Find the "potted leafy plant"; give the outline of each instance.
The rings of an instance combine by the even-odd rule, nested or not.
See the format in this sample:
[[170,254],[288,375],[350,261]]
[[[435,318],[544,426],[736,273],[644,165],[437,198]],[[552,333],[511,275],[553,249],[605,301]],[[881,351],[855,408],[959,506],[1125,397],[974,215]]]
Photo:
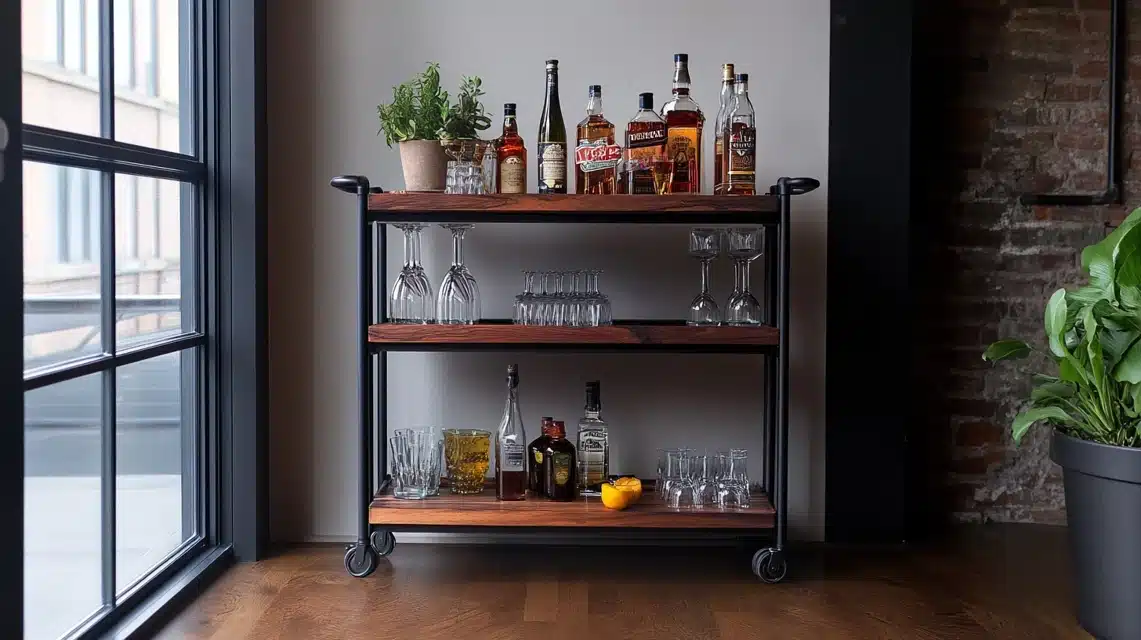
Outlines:
[[441,143],[464,138],[474,139],[479,131],[486,130],[491,122],[478,98],[483,94],[479,77],[463,78],[457,104],[450,105],[448,92],[441,87],[439,63],[429,63],[427,69],[412,79],[393,88],[393,99],[391,103],[378,105],[377,109],[382,132],[389,147],[395,142],[399,147],[406,189],[410,191],[444,191],[447,170],[447,157]]
[[[1051,458],[1062,467],[1073,569],[1075,573],[1079,623],[1097,638],[1141,638],[1141,397],[1141,224],[1141,208],[1102,241],[1083,250],[1081,264],[1089,283],[1072,291],[1056,290],[1046,306],[1044,324],[1048,349],[1044,355],[1052,363],[1053,375],[1037,375],[1028,408],[1013,419],[1012,436],[1016,445],[1033,425],[1044,422],[1052,427]],[[1002,339],[987,348],[982,358],[993,361],[1027,356],[1034,351],[1026,342]]]

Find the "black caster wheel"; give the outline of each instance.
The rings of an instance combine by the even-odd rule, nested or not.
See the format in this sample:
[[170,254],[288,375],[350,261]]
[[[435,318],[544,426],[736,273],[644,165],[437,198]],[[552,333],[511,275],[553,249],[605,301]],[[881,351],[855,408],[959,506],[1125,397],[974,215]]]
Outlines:
[[379,557],[385,557],[392,553],[396,543],[394,535],[392,532],[385,530],[374,530],[370,536],[370,543],[372,548]]
[[378,562],[378,557],[375,550],[368,544],[358,542],[348,547],[345,552],[344,561],[345,567],[347,571],[351,576],[359,578],[367,577],[376,570]]
[[764,582],[768,584],[774,584],[782,582],[787,577],[787,563],[783,551],[771,548],[766,548],[757,551],[753,556],[752,565],[753,572]]

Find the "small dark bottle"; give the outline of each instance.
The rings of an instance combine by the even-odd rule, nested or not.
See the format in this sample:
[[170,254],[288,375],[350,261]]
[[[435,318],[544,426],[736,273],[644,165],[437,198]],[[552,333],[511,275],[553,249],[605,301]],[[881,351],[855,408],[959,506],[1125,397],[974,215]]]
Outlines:
[[542,417],[541,435],[529,444],[527,453],[528,465],[528,490],[537,496],[545,496],[543,477],[543,462],[545,449],[550,440],[549,434],[553,421],[553,417]]
[[575,446],[566,439],[565,424],[561,421],[554,421],[550,433],[550,439],[544,452],[543,466],[544,486],[546,496],[550,499],[556,501],[573,501],[577,496],[577,464]]

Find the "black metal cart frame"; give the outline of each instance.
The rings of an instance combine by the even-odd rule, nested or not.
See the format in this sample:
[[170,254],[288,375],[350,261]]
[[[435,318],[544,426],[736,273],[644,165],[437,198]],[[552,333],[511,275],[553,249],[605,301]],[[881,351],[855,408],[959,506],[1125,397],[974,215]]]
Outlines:
[[[791,198],[819,188],[819,181],[809,178],[782,178],[768,192],[779,201],[779,212],[714,212],[704,216],[663,212],[564,213],[547,211],[502,213],[459,211],[418,211],[405,221],[392,211],[379,215],[369,209],[369,194],[384,192],[363,176],[347,175],[332,178],[331,186],[358,197],[359,254],[356,339],[358,368],[360,455],[357,504],[359,518],[357,540],[346,548],[345,565],[350,574],[361,578],[374,572],[380,558],[394,551],[393,529],[461,532],[472,528],[442,525],[374,527],[370,522],[370,508],[375,495],[388,487],[387,414],[387,355],[389,351],[552,350],[623,350],[612,346],[540,344],[486,345],[429,344],[381,345],[370,343],[367,331],[372,324],[387,322],[387,225],[400,222],[537,223],[694,224],[763,226],[778,233],[766,233],[764,306],[767,324],[776,324],[780,336],[775,350],[770,346],[734,347],[728,352],[765,354],[764,373],[765,410],[762,422],[763,437],[761,486],[776,511],[771,545],[755,552],[751,568],[764,582],[777,583],[787,576],[789,356],[789,281],[791,242]],[[639,351],[694,353],[726,352],[701,345],[639,345]],[[480,531],[497,530],[490,527],[478,527]]]

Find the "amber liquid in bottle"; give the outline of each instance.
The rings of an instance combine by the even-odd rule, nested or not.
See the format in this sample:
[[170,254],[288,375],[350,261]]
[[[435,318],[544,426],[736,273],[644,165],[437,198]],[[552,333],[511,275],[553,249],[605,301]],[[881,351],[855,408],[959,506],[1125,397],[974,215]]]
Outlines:
[[516,118],[516,103],[506,103],[504,107],[503,133],[497,144],[497,160],[498,168],[496,178],[496,193],[519,194],[526,193],[527,171],[526,149],[523,139],[519,134]]
[[727,169],[725,151],[725,140],[728,117],[733,108],[735,76],[733,63],[725,63],[723,67],[722,87],[720,97],[720,106],[715,123],[715,137],[714,194],[724,194],[727,188]]
[[576,451],[574,445],[566,439],[565,426],[562,421],[554,421],[550,434],[551,438],[544,451],[543,469],[545,494],[548,498],[555,501],[573,501],[577,496],[577,468]]
[[673,176],[673,163],[666,155],[666,125],[653,110],[653,93],[641,93],[639,97],[639,110],[627,125],[625,136],[626,154],[625,175],[623,181],[624,193],[636,195],[661,195],[670,193]]
[[529,444],[527,453],[528,463],[528,490],[536,496],[545,496],[543,470],[544,451],[550,440],[550,431],[554,419],[550,417],[542,417],[541,435]]
[[662,107],[662,116],[666,124],[667,134],[667,152],[674,165],[674,176],[671,188],[671,193],[696,194],[701,192],[702,142],[702,133],[704,116],[698,105],[690,95],[690,80],[687,54],[676,54],[672,98]]
[[605,118],[602,111],[602,91],[600,85],[592,85],[589,89],[589,98],[586,117],[578,123],[575,156],[576,194],[613,194],[616,190],[617,165],[621,154],[621,149],[615,142],[615,126]]
[[518,366],[512,363],[508,366],[507,385],[507,399],[504,412],[497,432],[496,449],[496,477],[497,499],[506,501],[525,500],[528,480],[527,468],[525,431],[519,408],[517,388],[519,380]]
[[729,195],[756,195],[756,131],[755,112],[748,95],[748,74],[737,74],[735,81],[735,94],[734,107],[727,120],[726,137],[726,154],[727,186],[725,192]]

